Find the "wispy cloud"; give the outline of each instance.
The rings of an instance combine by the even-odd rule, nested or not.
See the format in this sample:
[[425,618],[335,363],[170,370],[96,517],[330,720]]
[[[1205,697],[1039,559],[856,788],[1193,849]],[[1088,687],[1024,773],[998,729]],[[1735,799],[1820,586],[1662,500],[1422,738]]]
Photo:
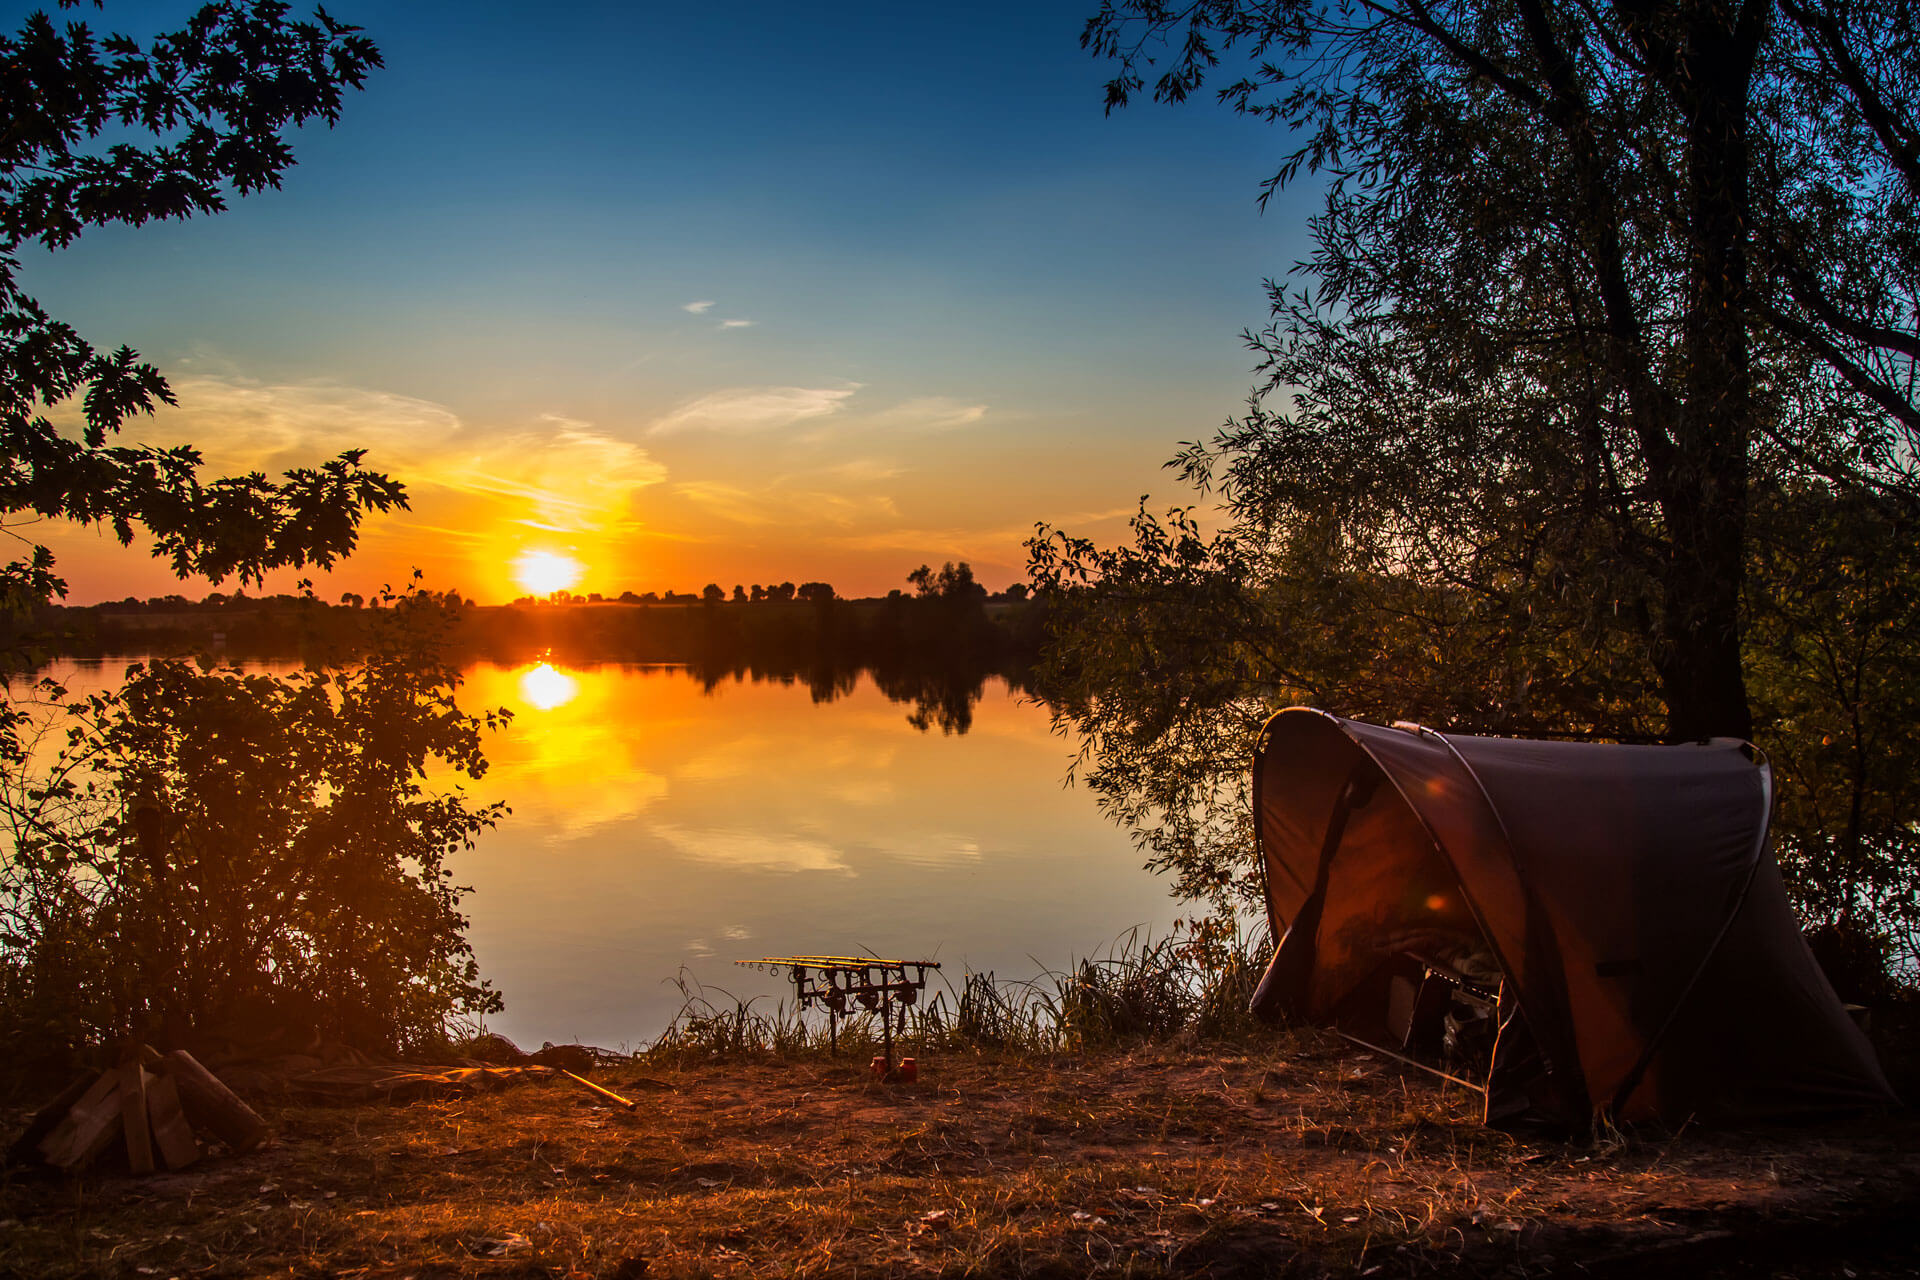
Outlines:
[[903,432],[935,433],[955,430],[976,424],[986,417],[989,409],[986,405],[945,397],[914,397],[874,414],[866,423],[878,429]]
[[713,392],[684,403],[653,423],[648,434],[661,435],[693,431],[739,434],[775,430],[840,412],[861,384],[851,383],[838,387],[814,388],[792,386],[736,388]]
[[160,411],[151,423],[155,434],[178,434],[194,440],[214,467],[257,467],[268,471],[315,462],[348,447],[368,448],[370,465],[392,466],[409,462],[448,444],[462,434],[462,422],[450,409],[431,401],[384,391],[328,383],[270,384],[241,379],[202,376],[174,380],[179,407]]
[[962,430],[981,422],[989,412],[987,405],[944,396],[911,397],[882,408],[869,408],[812,426],[799,438],[802,443],[818,445],[834,439],[863,434],[894,437],[927,436]]
[[718,326],[721,330],[729,330],[750,327],[754,326],[756,322],[748,319],[723,319]]
[[696,315],[704,314],[717,304],[713,300],[697,300],[683,305],[682,309]]
[[630,500],[636,491],[665,481],[668,470],[639,446],[590,429],[571,428],[494,438],[487,448],[446,469],[439,481],[449,487],[513,498],[527,504],[523,523],[555,531],[604,531],[635,526]]
[[484,430],[470,427],[444,405],[388,392],[333,384],[268,384],[228,378],[198,377],[175,381],[180,406],[155,418],[154,430],[195,440],[216,470],[276,470],[318,462],[345,447],[365,447],[368,465],[389,472],[416,491],[431,488],[511,500],[517,518],[553,530],[583,530],[619,527],[628,522],[631,493],[666,480],[667,469],[638,445],[598,430],[592,424],[556,413],[542,414],[524,429]]

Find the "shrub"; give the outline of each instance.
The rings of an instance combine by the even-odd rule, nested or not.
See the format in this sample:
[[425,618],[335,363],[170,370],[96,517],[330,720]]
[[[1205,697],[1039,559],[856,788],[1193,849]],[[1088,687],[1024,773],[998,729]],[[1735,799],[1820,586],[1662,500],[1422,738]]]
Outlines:
[[127,1035],[189,1043],[287,1028],[376,1050],[400,1051],[440,1041],[450,1022],[500,1009],[501,999],[477,973],[448,860],[504,812],[500,805],[475,805],[453,783],[485,772],[479,734],[502,713],[470,717],[454,704],[458,673],[437,656],[449,605],[416,591],[385,597],[381,632],[360,660],[319,665],[281,678],[162,659],[130,667],[121,689],[79,700],[43,681],[49,714],[67,725],[10,765],[0,803],[13,845],[0,873],[0,1031],[9,1043],[35,1046],[48,1065],[88,1044]]

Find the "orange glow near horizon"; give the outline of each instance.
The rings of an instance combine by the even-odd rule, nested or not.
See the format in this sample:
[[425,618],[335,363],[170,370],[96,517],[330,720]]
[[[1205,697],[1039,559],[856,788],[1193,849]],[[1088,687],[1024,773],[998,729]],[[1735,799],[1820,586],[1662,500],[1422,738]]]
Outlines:
[[528,550],[513,562],[514,579],[523,587],[537,595],[547,595],[555,591],[570,590],[579,583],[585,572],[585,566],[578,560],[565,554],[543,550]]

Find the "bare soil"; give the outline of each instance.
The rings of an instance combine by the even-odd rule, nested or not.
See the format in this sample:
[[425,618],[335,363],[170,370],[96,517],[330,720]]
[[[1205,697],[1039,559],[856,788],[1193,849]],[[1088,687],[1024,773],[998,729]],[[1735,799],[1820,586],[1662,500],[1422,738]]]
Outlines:
[[1046,1059],[957,1056],[922,1062],[917,1084],[880,1083],[851,1060],[612,1066],[594,1078],[640,1102],[628,1113],[561,1079],[468,1096],[345,1106],[259,1100],[278,1138],[249,1156],[218,1155],[185,1172],[137,1179],[102,1171],[78,1179],[18,1169],[0,1179],[0,1276],[436,1277],[919,1276],[1770,1276],[1833,1279],[1920,1275],[1920,1123],[1906,1112],[1824,1129],[1614,1135],[1583,1143],[1487,1130],[1477,1123],[1477,1097],[1315,1034],[1227,1053],[1157,1047]]

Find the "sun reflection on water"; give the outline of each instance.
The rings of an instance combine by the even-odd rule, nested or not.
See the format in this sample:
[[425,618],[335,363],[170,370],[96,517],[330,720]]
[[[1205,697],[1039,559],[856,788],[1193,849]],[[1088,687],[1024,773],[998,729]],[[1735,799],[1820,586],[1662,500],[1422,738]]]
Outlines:
[[579,689],[578,682],[572,677],[553,668],[550,664],[542,662],[521,673],[517,682],[521,698],[533,708],[543,711],[553,710],[573,700]]

